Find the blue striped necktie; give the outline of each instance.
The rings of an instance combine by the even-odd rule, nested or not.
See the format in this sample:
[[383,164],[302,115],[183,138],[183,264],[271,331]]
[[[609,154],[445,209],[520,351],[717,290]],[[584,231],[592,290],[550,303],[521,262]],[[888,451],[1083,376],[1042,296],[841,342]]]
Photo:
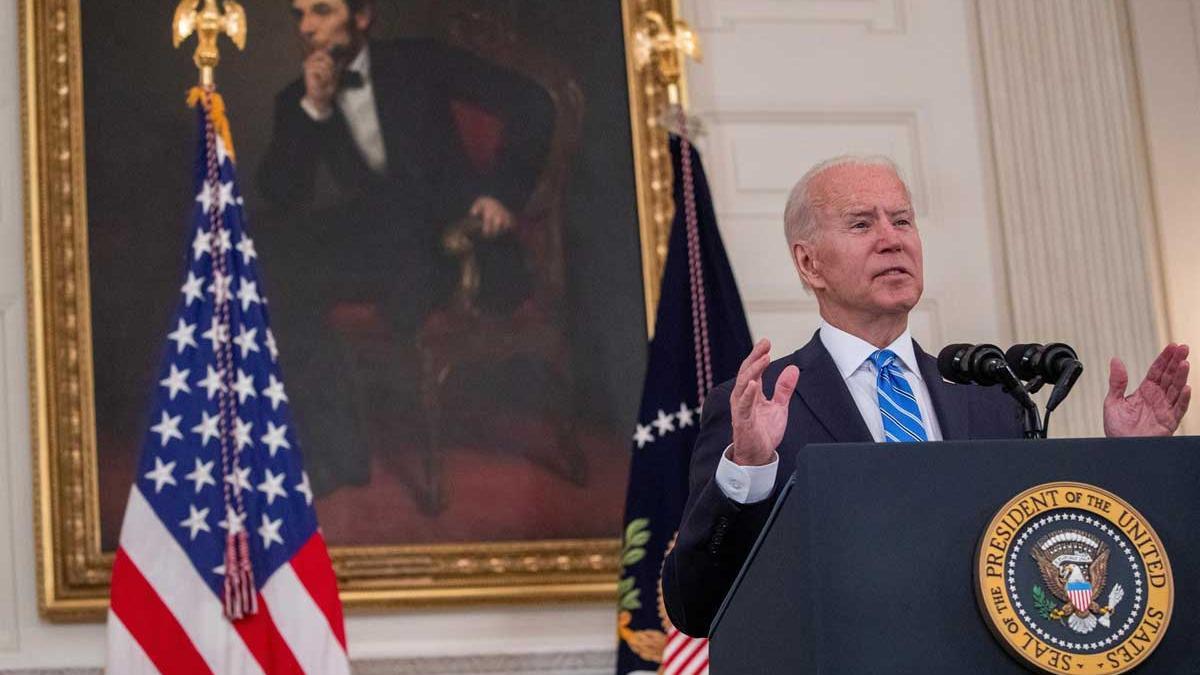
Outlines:
[[875,366],[877,374],[877,397],[882,419],[885,442],[902,442],[927,441],[928,438],[917,401],[909,384],[903,375],[894,352],[885,349],[874,352],[869,358]]

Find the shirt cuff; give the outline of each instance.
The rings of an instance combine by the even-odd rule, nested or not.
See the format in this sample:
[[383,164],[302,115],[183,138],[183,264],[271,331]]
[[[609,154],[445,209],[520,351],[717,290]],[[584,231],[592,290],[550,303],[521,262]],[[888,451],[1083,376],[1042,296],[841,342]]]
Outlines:
[[728,457],[733,445],[731,443],[722,454],[716,473],[716,481],[724,495],[738,504],[750,504],[766,500],[773,491],[778,469],[779,457],[775,452],[771,462],[761,466],[745,466],[737,464]]
[[323,113],[316,108],[307,98],[302,98],[300,101],[300,106],[313,121],[322,122],[328,120],[332,115],[332,109],[327,110]]

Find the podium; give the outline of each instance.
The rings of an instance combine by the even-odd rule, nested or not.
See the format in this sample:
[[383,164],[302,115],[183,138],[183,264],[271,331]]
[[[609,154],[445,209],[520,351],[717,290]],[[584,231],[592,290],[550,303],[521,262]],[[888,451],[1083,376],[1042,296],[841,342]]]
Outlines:
[[[1172,572],[1174,594],[1169,621],[1151,649],[1136,665],[1136,673],[1200,673],[1200,437],[1155,439],[1094,439],[814,445],[802,449],[795,472],[783,489],[768,522],[712,624],[710,662],[713,673],[1027,673],[1038,668],[1024,663],[1016,648],[1000,639],[981,609],[978,575],[1005,571],[1003,565],[981,571],[977,556],[992,543],[999,548],[1006,523],[989,532],[1011,499],[1034,486],[1065,481],[1099,487],[1133,507],[1156,532]],[[1154,548],[1132,523],[1131,532],[1108,543],[1107,580],[1098,579],[1094,609],[1114,599],[1111,628],[1070,628],[1070,601],[1065,617],[1049,622],[1044,640],[1081,645],[1096,661],[1117,642],[1103,643],[1127,616],[1155,611],[1153,596],[1141,601],[1157,565],[1144,555]],[[1069,509],[1037,519],[1037,502],[1026,502],[1010,519],[1046,526],[1011,540],[1025,548],[1002,559],[1031,580],[999,582],[1026,601],[1017,609],[998,597],[982,599],[1019,620],[1009,627],[1015,635],[1036,628],[1021,622],[1062,603],[1048,592],[1054,580],[1038,576],[1034,548],[1040,547],[1063,565],[1063,583],[1079,581],[1072,565],[1087,571],[1087,550],[1077,557],[1061,549],[1073,539],[1094,540],[1089,533],[1062,535],[1075,512]],[[1094,672],[1124,672],[1139,645],[1130,643],[1126,656],[1118,653]],[[1054,657],[1060,672],[1093,672],[1080,661]],[[1120,635],[1127,639],[1144,626],[1134,625]],[[1043,590],[1034,598],[1028,594],[1033,585]],[[1105,573],[1093,564],[1092,575]]]

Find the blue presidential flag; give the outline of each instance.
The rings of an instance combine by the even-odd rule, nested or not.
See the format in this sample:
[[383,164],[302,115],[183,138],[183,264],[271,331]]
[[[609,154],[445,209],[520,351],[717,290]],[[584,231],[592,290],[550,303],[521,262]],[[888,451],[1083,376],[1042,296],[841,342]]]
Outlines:
[[698,154],[684,139],[671,138],[676,211],[671,233],[638,421],[632,437],[632,457],[621,557],[618,628],[620,641],[617,674],[649,672],[695,674],[708,672],[707,641],[687,636],[671,627],[662,604],[660,584],[662,561],[677,532],[688,490],[688,468],[698,430],[702,400],[712,386],[733,377],[752,344],[742,305],[716,223],[711,198]]

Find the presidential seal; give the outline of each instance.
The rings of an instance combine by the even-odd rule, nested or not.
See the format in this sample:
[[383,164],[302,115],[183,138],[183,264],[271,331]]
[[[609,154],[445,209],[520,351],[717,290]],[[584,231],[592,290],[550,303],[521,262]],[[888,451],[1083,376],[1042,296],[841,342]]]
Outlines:
[[1032,487],[1001,507],[982,535],[976,562],[976,592],[984,619],[1003,645],[1025,663],[1045,672],[1090,674],[1126,672],[1143,662],[1161,641],[1172,615],[1173,579],[1166,551],[1150,524],[1132,506],[1103,489],[1081,483],[1059,482]]

